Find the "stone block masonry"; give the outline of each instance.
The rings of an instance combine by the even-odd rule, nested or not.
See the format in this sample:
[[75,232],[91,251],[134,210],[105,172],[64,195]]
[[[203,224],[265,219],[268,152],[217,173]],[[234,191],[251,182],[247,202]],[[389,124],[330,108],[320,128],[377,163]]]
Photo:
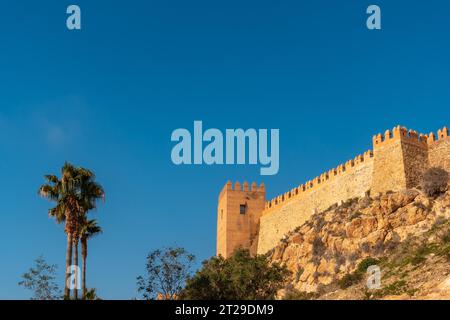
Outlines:
[[226,184],[219,196],[217,234],[217,254],[227,257],[236,249],[240,247],[250,249],[253,254],[263,254],[275,247],[284,236],[307,221],[312,214],[325,210],[332,205],[353,198],[376,193],[400,190],[417,186],[426,169],[432,166],[440,167],[450,172],[450,138],[446,127],[437,131],[437,136],[432,133],[426,135],[399,126],[373,137],[373,150],[368,151],[269,201],[265,201],[265,189],[263,185],[258,188],[254,182],[250,190],[247,182],[242,186],[237,182],[233,188],[230,181]]
[[244,182],[242,187],[237,181],[233,187],[230,180],[225,186],[219,196],[217,227],[217,253],[227,258],[237,247],[243,247],[248,248],[252,247],[256,248],[259,228],[259,221],[265,205],[265,188],[263,184],[258,187],[254,182],[249,189],[248,183]]

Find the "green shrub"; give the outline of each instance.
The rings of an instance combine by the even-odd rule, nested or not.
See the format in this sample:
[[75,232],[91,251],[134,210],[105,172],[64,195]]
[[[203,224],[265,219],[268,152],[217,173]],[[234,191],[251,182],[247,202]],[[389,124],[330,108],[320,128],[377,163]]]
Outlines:
[[377,292],[376,296],[398,295],[399,295],[406,292],[408,288],[407,289],[406,281],[404,280],[399,280],[387,286],[378,292]]
[[339,281],[338,279],[338,284],[341,289],[345,289],[361,281],[363,277],[364,276],[360,273],[354,272],[356,273],[351,273],[347,274],[342,278]]
[[182,291],[180,295],[180,300],[261,300],[274,299],[278,291],[285,287],[291,275],[287,268],[276,263],[272,263],[266,255],[262,255],[252,256],[248,250],[239,249],[235,251],[231,257],[225,259],[221,256],[211,258],[203,262],[202,268],[192,277],[186,281],[186,286]]
[[319,294],[314,292],[308,292],[300,291],[296,289],[292,289],[287,292],[283,299],[286,300],[312,300],[318,298]]
[[446,244],[449,243],[450,243],[450,230],[446,230],[448,231],[443,235],[442,240],[442,242]]
[[361,261],[358,265],[356,270],[352,273],[346,274],[342,279],[338,280],[338,284],[341,289],[345,289],[360,282],[364,277],[364,275],[367,271],[368,267],[379,264],[380,260],[374,258],[368,257]]
[[410,262],[411,262],[412,265],[416,266],[424,262],[426,259],[425,257],[420,255],[417,255],[413,257]]
[[367,258],[366,258],[359,263],[357,268],[357,272],[361,273],[365,273],[370,266],[375,265],[377,265],[381,262],[379,260],[374,258],[369,257]]
[[297,282],[299,281],[302,274],[303,274],[304,270],[303,268],[299,267],[297,270],[296,275],[295,277]]
[[321,256],[325,253],[326,249],[326,247],[325,245],[319,237],[316,237],[313,242],[313,247],[312,252],[313,256],[318,257],[316,256]]
[[449,174],[445,170],[436,167],[432,167],[425,172],[420,184],[422,191],[428,196],[434,196],[446,191],[449,178]]

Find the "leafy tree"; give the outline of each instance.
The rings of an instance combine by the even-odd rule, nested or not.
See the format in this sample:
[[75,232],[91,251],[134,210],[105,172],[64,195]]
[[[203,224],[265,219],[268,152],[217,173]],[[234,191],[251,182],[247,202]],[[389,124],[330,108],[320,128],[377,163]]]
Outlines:
[[56,276],[57,266],[55,265],[48,265],[42,255],[35,260],[35,266],[30,268],[28,272],[23,274],[22,277],[23,280],[18,283],[21,286],[32,291],[33,291],[33,295],[32,300],[56,300],[61,298],[61,293],[57,284],[55,281]]
[[220,256],[211,258],[203,262],[203,267],[192,278],[188,279],[186,286],[181,293],[180,298],[184,299],[203,300],[257,300],[274,299],[278,290],[282,289],[286,284],[291,273],[285,268],[276,263],[271,264],[266,255],[251,256],[248,250],[239,249],[228,260]]
[[155,299],[162,299],[173,300],[178,298],[180,292],[189,276],[191,275],[192,269],[195,259],[193,255],[188,253],[184,248],[176,247],[170,247],[156,250],[149,253],[147,257],[146,269],[147,273],[146,276],[141,276],[137,277],[138,292],[143,296],[141,297],[148,300]]

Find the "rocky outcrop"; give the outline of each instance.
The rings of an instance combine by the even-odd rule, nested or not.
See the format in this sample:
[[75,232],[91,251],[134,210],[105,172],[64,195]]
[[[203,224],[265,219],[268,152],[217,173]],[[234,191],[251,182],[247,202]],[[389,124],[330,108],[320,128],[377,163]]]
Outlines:
[[[324,287],[333,288],[339,279],[355,271],[359,262],[368,257],[388,259],[400,248],[407,251],[404,244],[414,238],[421,243],[434,235],[429,232],[439,225],[444,226],[444,231],[439,231],[442,239],[442,233],[448,230],[450,215],[450,190],[434,198],[426,196],[419,191],[414,189],[397,192],[352,199],[340,205],[335,205],[321,213],[315,214],[306,222],[295,230],[285,236],[277,246],[268,253],[271,260],[284,264],[292,273],[292,287],[301,292],[316,292],[323,293]],[[441,276],[430,290],[439,290],[440,286],[449,290],[448,278]],[[444,268],[450,269],[450,262],[444,259]],[[365,290],[360,287],[359,294]]]

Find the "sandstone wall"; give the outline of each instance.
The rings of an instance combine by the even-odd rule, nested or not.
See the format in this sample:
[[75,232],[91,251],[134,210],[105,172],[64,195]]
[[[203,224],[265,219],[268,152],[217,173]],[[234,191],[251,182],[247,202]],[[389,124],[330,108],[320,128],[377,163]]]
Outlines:
[[269,202],[260,220],[260,228],[258,238],[258,254],[263,254],[275,247],[280,240],[288,233],[304,223],[315,211],[319,212],[328,208],[332,205],[351,198],[363,196],[370,188],[372,183],[373,159],[371,153],[367,152],[362,156],[358,156],[354,161],[350,161],[307,183]]
[[401,141],[398,140],[374,149],[374,164],[373,181],[372,192],[375,193],[382,192],[388,190],[398,190],[406,187],[406,182],[402,151]]
[[216,243],[216,254],[219,255],[225,256],[226,252],[228,236],[227,238],[227,221],[228,223],[227,214],[227,208],[228,206],[226,194],[226,189],[224,188],[220,194],[219,197],[217,212],[217,227],[216,238],[217,236]]
[[405,140],[402,144],[403,158],[406,181],[406,188],[414,188],[420,185],[424,172],[428,169],[429,165],[428,147],[426,141]]
[[427,135],[419,134],[413,130],[408,130],[403,127],[397,126],[391,131],[387,129],[384,135],[379,134],[373,137],[374,155],[374,167],[372,193],[391,191],[397,191],[406,188],[412,188],[418,186],[425,170],[429,167],[428,149],[429,139]]
[[[250,189],[246,182],[241,186],[237,181],[232,189],[231,182],[228,182],[223,189],[219,196],[217,227],[217,244],[216,253],[221,255],[226,258],[230,256],[234,250],[240,247],[246,248],[250,248],[259,228],[259,221],[265,205],[265,189],[262,184],[259,188],[254,182]],[[245,214],[240,212],[240,205],[245,205]]]
[[380,134],[373,136],[373,156],[368,152],[326,173],[303,185],[273,199],[267,203],[260,222],[260,228],[258,236],[258,247],[257,251],[260,255],[270,250],[289,232],[301,225],[315,212],[323,211],[335,203],[363,195],[370,190],[373,194],[378,192],[395,191],[403,189],[417,187],[425,171],[430,165],[443,168],[450,172],[450,139],[447,128],[438,130],[437,141],[433,133],[429,135],[419,134],[415,131],[398,126],[391,131],[387,129],[384,135]]
[[447,136],[439,139],[439,140],[431,144],[429,150],[429,160],[430,166],[435,167],[439,167],[445,170],[450,173],[450,137]]

